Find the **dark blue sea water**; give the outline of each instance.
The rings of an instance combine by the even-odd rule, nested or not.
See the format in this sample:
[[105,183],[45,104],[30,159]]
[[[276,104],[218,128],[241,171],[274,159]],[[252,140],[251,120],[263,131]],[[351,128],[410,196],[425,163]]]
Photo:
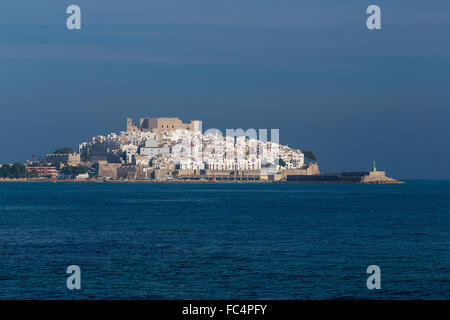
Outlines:
[[[0,299],[328,299],[450,299],[450,181],[410,181],[404,185],[288,184],[217,184],[85,183],[0,183]],[[68,290],[66,286],[66,267],[73,264],[81,267],[81,290]],[[381,290],[368,290],[366,285],[368,265],[378,265],[381,269]]]

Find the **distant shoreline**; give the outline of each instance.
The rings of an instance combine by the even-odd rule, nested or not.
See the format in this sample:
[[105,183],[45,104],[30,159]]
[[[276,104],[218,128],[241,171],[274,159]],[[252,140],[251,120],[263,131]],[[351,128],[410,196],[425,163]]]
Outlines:
[[128,180],[108,180],[104,181],[100,180],[60,180],[42,179],[38,180],[18,179],[0,179],[0,183],[4,182],[19,183],[159,183],[168,184],[185,183],[190,184],[188,183],[230,184],[244,184],[248,183],[257,184],[365,184],[363,185],[372,184],[405,184],[406,182],[402,181],[392,182],[370,183],[365,183],[349,181],[265,181],[245,180],[241,181],[225,180],[208,181],[194,180]]

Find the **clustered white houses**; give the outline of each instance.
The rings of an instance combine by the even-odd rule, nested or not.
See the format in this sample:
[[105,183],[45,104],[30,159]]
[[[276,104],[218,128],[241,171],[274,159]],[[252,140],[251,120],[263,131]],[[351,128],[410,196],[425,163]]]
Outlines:
[[160,169],[198,170],[206,169],[213,170],[257,170],[268,167],[279,169],[279,162],[283,163],[285,169],[301,169],[304,165],[304,156],[302,152],[274,142],[260,140],[243,136],[223,136],[218,130],[205,133],[184,129],[171,130],[154,132],[137,130],[123,131],[118,135],[114,133],[104,136],[96,136],[79,145],[80,154],[89,154],[100,151],[106,154],[116,154],[127,164],[145,166]]

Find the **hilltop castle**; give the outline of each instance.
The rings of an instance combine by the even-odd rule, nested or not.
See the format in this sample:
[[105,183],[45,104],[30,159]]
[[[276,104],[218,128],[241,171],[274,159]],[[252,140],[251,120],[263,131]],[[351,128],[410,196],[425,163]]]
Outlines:
[[165,117],[161,117],[159,118],[140,118],[139,127],[135,124],[131,118],[127,118],[127,132],[146,131],[157,133],[164,131],[173,131],[179,129],[183,129],[188,130],[194,132],[201,132],[201,121],[197,120],[191,120],[190,123],[184,123],[177,117],[171,117],[173,118]]

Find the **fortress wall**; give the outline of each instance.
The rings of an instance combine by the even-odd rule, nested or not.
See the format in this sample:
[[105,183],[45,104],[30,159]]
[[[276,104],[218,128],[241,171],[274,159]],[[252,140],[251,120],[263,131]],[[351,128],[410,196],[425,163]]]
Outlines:
[[214,170],[206,169],[205,171],[205,175],[208,176],[234,176],[236,173],[236,176],[257,176],[261,175],[261,170],[236,170],[238,171],[230,170]]
[[192,176],[194,175],[196,170],[178,170],[178,175],[181,176]]
[[165,130],[168,131],[180,129],[184,129],[194,131],[200,131],[200,121],[193,120],[189,123],[183,123],[179,118],[175,117],[171,118],[167,117],[163,117],[161,118],[141,118],[139,122],[141,130],[150,130],[154,132],[160,132]]
[[309,166],[307,168],[303,169],[290,169],[281,171],[281,174],[283,178],[284,178],[289,175],[316,175],[320,174],[320,171],[317,163],[312,163],[314,164],[309,164]]
[[121,167],[117,168],[117,178],[127,178],[130,172],[136,172],[136,167],[134,166],[127,166],[125,167]]
[[[145,179],[146,177],[146,173],[144,172],[144,168],[146,168],[142,166],[138,166],[136,169],[136,179]],[[151,173],[147,173],[149,179],[151,177],[150,174]]]
[[106,177],[117,178],[117,171],[121,164],[104,164],[103,162],[99,162],[99,168],[98,177]]
[[167,169],[155,169],[154,173],[154,177],[155,179],[159,178],[163,178],[171,175],[171,170]]

